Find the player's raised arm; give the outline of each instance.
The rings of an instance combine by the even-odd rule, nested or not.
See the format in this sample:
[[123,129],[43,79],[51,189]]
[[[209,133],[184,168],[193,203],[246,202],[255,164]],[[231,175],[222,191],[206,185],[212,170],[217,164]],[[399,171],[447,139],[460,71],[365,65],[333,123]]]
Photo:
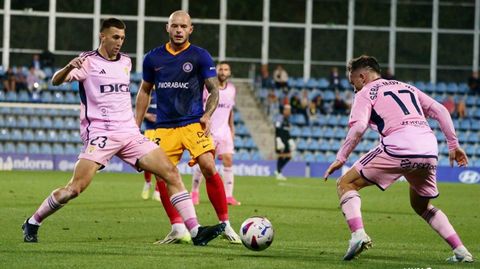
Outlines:
[[210,130],[210,119],[213,113],[218,105],[219,101],[219,87],[220,89],[218,78],[216,77],[211,77],[206,79],[205,80],[205,85],[209,94],[206,101],[204,115],[200,118],[200,122],[202,125],[204,129],[205,135],[209,136]]
[[81,57],[77,57],[73,59],[66,65],[66,66],[58,71],[52,76],[52,80],[51,80],[53,85],[59,85],[66,81],[68,75],[74,68],[81,69],[82,65],[85,60],[86,59]]
[[136,124],[140,127],[145,116],[150,100],[151,91],[153,87],[153,84],[144,80],[143,79],[139,90],[136,97],[135,114],[135,118]]

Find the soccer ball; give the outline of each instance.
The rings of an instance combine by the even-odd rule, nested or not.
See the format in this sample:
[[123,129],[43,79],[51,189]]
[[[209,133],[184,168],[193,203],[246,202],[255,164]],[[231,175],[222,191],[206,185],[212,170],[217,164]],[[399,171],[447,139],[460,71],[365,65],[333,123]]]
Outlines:
[[242,242],[244,246],[251,250],[259,251],[263,250],[267,248],[272,244],[274,237],[274,231],[271,222],[267,218],[259,216],[255,216],[247,219],[242,223],[240,230],[240,235]]

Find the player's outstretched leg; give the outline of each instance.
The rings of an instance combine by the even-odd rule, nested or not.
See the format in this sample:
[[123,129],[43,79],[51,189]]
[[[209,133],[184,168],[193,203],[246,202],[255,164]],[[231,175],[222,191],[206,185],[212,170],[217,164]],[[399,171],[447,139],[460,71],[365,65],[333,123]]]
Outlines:
[[84,159],[80,159],[76,164],[73,176],[69,183],[65,187],[54,190],[42,203],[33,215],[25,220],[22,227],[24,238],[24,242],[34,243],[38,242],[38,230],[44,219],[51,215],[61,208],[70,200],[76,197],[87,188],[96,172],[99,169],[100,165],[92,161]]
[[419,215],[449,244],[453,251],[454,256],[447,258],[447,261],[452,262],[473,262],[474,260],[472,255],[463,244],[459,236],[456,232],[445,214],[439,209],[430,204],[430,199],[418,195],[414,189],[410,189],[410,199],[411,205],[415,212]]
[[184,223],[181,215],[177,211],[173,204],[172,204],[169,196],[167,187],[164,181],[160,179],[157,179],[157,185],[156,187],[159,191],[161,201],[171,224],[171,231],[161,240],[154,243],[158,244],[191,243],[191,236]]
[[192,199],[194,205],[198,205],[199,203],[199,187],[202,181],[202,173],[198,164],[193,167],[192,180],[192,187],[191,191]]
[[351,232],[351,238],[349,242],[349,246],[343,258],[345,260],[351,260],[359,255],[363,251],[370,248],[372,246],[372,242],[370,238],[365,232],[361,213],[361,201],[360,194],[356,191],[371,184],[364,180],[353,167],[347,173],[338,180],[337,185],[337,189],[341,208]]
[[138,163],[140,167],[153,173],[159,178],[164,179],[167,184],[168,193],[170,196],[170,202],[178,212],[190,233],[194,244],[200,246],[204,246],[223,232],[225,228],[225,224],[223,223],[211,226],[200,226],[196,214],[190,195],[186,190],[178,170],[168,158],[164,151],[160,148],[157,148],[141,158]]

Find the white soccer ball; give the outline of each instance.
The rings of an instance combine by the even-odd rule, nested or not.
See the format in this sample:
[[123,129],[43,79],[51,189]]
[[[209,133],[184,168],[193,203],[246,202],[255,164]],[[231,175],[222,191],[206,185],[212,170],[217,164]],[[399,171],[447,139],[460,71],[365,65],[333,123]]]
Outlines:
[[244,246],[251,250],[258,251],[263,250],[267,248],[272,244],[274,237],[274,230],[271,223],[267,218],[259,216],[255,216],[247,219],[242,223],[240,230],[240,235],[242,242]]

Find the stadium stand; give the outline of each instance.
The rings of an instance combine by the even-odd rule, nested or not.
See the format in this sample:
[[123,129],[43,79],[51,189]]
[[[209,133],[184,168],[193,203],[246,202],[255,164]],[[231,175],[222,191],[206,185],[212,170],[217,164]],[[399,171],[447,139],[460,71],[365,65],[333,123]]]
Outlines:
[[[300,93],[304,89],[308,89],[310,101],[318,95],[321,95],[324,101],[324,110],[328,113],[324,114],[317,113],[310,121],[310,125],[306,124],[302,114],[295,114],[291,116],[292,127],[291,134],[296,140],[298,153],[294,160],[312,162],[330,162],[335,159],[335,155],[348,129],[348,114],[334,114],[332,110],[332,103],[335,97],[335,92],[329,86],[328,80],[324,78],[311,79],[304,84],[300,78],[290,78],[288,94],[280,90],[275,90],[276,95],[280,101],[286,97],[290,99],[292,95]],[[409,82],[441,103],[449,95],[453,96],[455,101],[461,99],[465,100],[467,112],[466,118],[452,118],[461,144],[467,150],[471,166],[480,166],[480,97],[470,93],[466,83],[440,82],[436,84],[420,81]],[[368,130],[364,135],[363,141],[356,148],[350,158],[352,160],[366,152],[378,143],[378,133]],[[448,151],[443,134],[435,120],[429,119],[429,123],[439,142],[440,165],[448,165]],[[264,106],[268,108],[267,101],[268,89],[256,84],[256,96]],[[338,91],[343,98],[347,98],[347,93],[352,91],[351,87],[346,79],[341,79],[342,90]],[[270,119],[274,119],[277,115],[271,115]]]
[[[78,83],[66,84],[54,86],[44,80],[44,88],[40,94],[38,101],[26,90],[6,92],[0,87],[0,152],[7,153],[32,154],[58,154],[75,155],[79,153],[82,146],[79,131],[79,109],[71,107],[80,103]],[[261,156],[256,145],[243,121],[240,113],[234,109],[234,119],[236,132],[235,137],[235,149],[237,153],[234,158],[242,160],[260,160]],[[141,78],[141,74],[133,73],[130,88],[132,100],[133,105]],[[53,70],[43,70],[48,74],[52,74]]]

